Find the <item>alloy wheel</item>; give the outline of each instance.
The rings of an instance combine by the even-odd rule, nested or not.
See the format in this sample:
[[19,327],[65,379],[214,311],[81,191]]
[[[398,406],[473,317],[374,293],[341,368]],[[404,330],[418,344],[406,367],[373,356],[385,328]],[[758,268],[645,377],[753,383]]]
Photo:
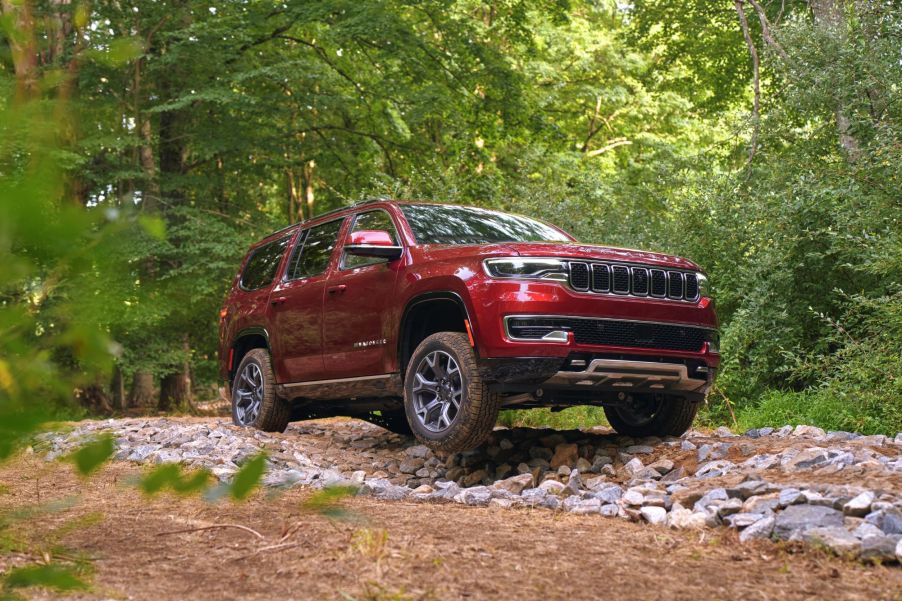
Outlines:
[[260,411],[264,394],[264,378],[260,367],[255,363],[248,363],[242,371],[235,384],[235,415],[238,422],[242,425],[248,426],[254,423]]
[[425,356],[417,367],[412,388],[412,401],[414,412],[420,424],[430,432],[439,433],[448,429],[459,414],[463,395],[463,378],[458,364],[451,355],[443,351],[433,351]]

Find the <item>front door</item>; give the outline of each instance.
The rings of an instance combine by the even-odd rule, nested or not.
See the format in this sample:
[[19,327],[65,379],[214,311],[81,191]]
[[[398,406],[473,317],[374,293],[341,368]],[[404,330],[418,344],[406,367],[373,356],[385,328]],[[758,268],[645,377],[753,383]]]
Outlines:
[[[384,374],[388,372],[388,343],[396,338],[391,334],[396,279],[401,264],[400,260],[389,262],[385,259],[353,256],[343,252],[337,267],[329,276],[324,304],[323,349],[327,378],[333,379]],[[399,244],[399,237],[391,216],[384,210],[378,209],[357,214],[348,233],[364,230],[381,230],[391,233],[395,244]]]
[[274,340],[277,379],[283,383],[288,383],[326,379],[322,354],[323,332],[323,304],[331,260],[343,222],[343,218],[318,225],[300,233],[282,281],[273,287],[270,297],[270,322],[272,326],[271,336]]

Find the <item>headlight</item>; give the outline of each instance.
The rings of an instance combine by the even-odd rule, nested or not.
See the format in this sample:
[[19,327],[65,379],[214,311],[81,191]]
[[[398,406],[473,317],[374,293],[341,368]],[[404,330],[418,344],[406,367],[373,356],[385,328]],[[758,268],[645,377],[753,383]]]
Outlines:
[[710,283],[706,276],[700,273],[697,273],[697,278],[699,293],[699,298],[707,297],[711,298],[713,294],[713,291]]
[[501,258],[497,259],[488,259],[484,261],[485,270],[491,277],[500,278],[525,279],[548,279],[560,281],[567,281],[568,270],[566,262],[556,259],[510,258]]

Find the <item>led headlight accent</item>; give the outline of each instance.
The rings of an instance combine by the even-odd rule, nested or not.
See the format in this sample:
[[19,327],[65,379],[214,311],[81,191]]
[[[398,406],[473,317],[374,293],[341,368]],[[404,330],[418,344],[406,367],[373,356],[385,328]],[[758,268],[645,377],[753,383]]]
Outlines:
[[549,279],[559,281],[567,281],[567,265],[565,261],[555,259],[533,258],[500,258],[498,259],[487,259],[484,263],[486,271],[491,277],[514,279]]

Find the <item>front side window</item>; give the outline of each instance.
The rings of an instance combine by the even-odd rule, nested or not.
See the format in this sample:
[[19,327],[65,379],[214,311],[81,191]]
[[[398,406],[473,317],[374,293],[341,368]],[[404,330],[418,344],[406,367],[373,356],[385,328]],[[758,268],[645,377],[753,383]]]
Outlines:
[[246,290],[256,290],[268,286],[274,279],[282,258],[292,236],[289,235],[255,249],[247,262],[241,276],[240,287]]
[[344,219],[338,219],[315,226],[306,232],[302,232],[292,262],[293,266],[289,275],[291,279],[297,279],[311,277],[325,272],[336,244],[337,238]]
[[572,240],[559,230],[544,223],[524,217],[486,209],[445,205],[411,205],[401,205],[401,209],[413,232],[418,244],[487,244],[511,242],[567,242]]
[[[393,222],[389,214],[383,210],[375,210],[356,215],[354,223],[351,232],[355,232],[367,230],[379,230],[388,232],[391,236],[394,245],[399,245],[397,232]],[[375,257],[365,257],[357,256],[345,253],[343,259],[343,269],[349,269],[379,263],[386,262],[386,259]]]

